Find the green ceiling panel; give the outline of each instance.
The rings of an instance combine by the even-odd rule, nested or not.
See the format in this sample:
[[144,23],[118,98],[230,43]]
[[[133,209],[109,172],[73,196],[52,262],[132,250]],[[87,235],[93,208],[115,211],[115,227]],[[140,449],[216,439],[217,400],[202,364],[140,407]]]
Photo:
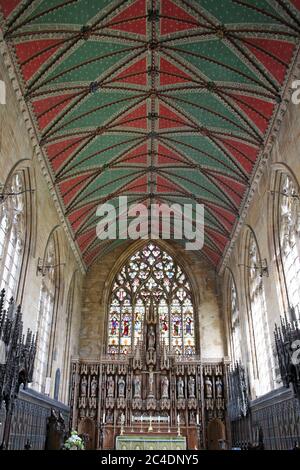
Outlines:
[[101,41],[90,41],[79,45],[71,54],[48,75],[48,80],[51,80],[51,85],[67,82],[90,82],[94,81],[108,70],[120,60],[125,58],[130,52],[130,47],[120,44]]
[[122,153],[133,145],[136,140],[132,135],[128,135],[112,133],[99,136],[92,141],[89,145],[84,148],[68,166],[68,171],[76,165],[76,172],[97,166],[107,163]]
[[122,168],[117,171],[113,170],[109,170],[103,173],[96,178],[85,190],[80,193],[80,199],[85,198],[87,202],[94,199],[98,197],[102,197],[113,192],[117,190],[120,185],[122,186],[129,182],[133,177],[133,170],[129,169]]
[[196,172],[190,169],[181,169],[179,177],[178,173],[173,170],[168,170],[168,174],[172,174],[172,180],[175,177],[176,180],[182,182],[179,184],[186,186],[186,184],[193,184],[193,193],[196,197],[200,197],[200,195],[204,194],[203,190],[208,193],[213,193],[212,198],[214,195],[221,200],[227,201],[227,199],[223,192],[213,183],[200,171]]
[[136,102],[140,101],[140,97],[133,94],[119,92],[115,93],[104,93],[98,92],[93,96],[89,97],[88,101],[87,101],[73,111],[69,112],[67,116],[58,123],[59,127],[63,126],[62,132],[77,129],[84,129],[85,127],[92,128],[99,127],[112,120],[113,116],[130,109]]
[[[99,3],[101,3],[101,8],[104,8],[110,4],[111,4],[111,0],[79,0],[75,2],[68,2],[61,0],[48,0],[45,2],[41,2],[40,5],[35,8],[28,18],[33,18],[37,15],[44,13],[43,15],[31,20],[30,25],[63,24],[85,25],[91,19],[99,13]],[[60,8],[55,9],[53,8],[60,6]],[[50,12],[46,13],[45,12],[50,10]]]
[[178,150],[185,154],[197,164],[207,166],[217,170],[221,170],[232,175],[238,171],[237,166],[218,148],[207,138],[201,135],[189,134],[187,135],[178,135],[170,136],[169,140],[174,140],[171,146],[178,148]]
[[[241,59],[221,41],[217,39],[209,41],[204,41],[182,44],[180,47],[176,46],[176,53],[180,55],[197,68],[199,69],[200,73],[206,76],[209,81],[226,82],[234,82],[244,84],[248,83],[250,84],[257,80],[257,74],[251,71]],[[220,56],[222,57],[222,61],[220,61]]]
[[[250,23],[257,24],[279,24],[273,19],[259,11],[249,7],[253,6],[273,15],[277,15],[276,9],[273,8],[267,0],[248,0],[242,5],[240,4],[237,8],[237,3],[230,1],[225,2],[220,9],[220,2],[215,0],[197,0],[197,4],[201,7],[205,9],[222,23],[225,24],[246,24]],[[250,5],[247,8],[246,4]]]
[[[197,93],[191,93],[191,95],[187,97],[187,102],[183,101],[173,102],[173,106],[179,106],[191,116],[191,118],[202,126],[213,128],[228,129],[241,132],[241,123],[237,120],[236,115],[216,100],[211,100],[208,95],[207,103],[204,98],[202,104],[197,97]],[[222,108],[222,117],[220,111]],[[169,104],[172,104],[171,100]]]

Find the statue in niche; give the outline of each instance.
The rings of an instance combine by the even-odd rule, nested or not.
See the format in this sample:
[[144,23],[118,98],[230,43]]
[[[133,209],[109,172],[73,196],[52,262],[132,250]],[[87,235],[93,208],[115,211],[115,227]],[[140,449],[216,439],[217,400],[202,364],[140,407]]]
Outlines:
[[215,382],[216,392],[216,397],[218,398],[222,398],[223,396],[223,385],[222,381],[220,377],[217,377],[216,384]]
[[84,397],[87,395],[87,380],[85,374],[82,378],[81,383],[81,396]]
[[189,396],[191,398],[195,398],[195,378],[192,376],[190,376],[188,384]]
[[120,398],[124,398],[125,396],[125,381],[123,376],[120,376],[118,383],[118,395]]
[[107,396],[110,397],[114,397],[114,388],[115,386],[114,381],[112,376],[109,376],[109,378],[107,384]]
[[179,377],[178,381],[177,382],[177,398],[184,398],[184,382],[182,378],[183,377]]
[[195,411],[191,411],[190,414],[190,424],[196,424]]
[[148,332],[148,349],[154,349],[155,347],[155,334],[154,327],[151,325]]
[[91,383],[91,397],[96,397],[97,393],[97,380],[95,376],[94,375]]
[[154,374],[151,370],[149,373],[149,392],[148,396],[151,397],[153,397],[153,392],[154,378]]
[[211,398],[213,397],[212,388],[212,382],[209,376],[206,376],[205,381],[205,392],[206,398]]
[[148,321],[154,321],[155,319],[155,311],[153,303],[153,298],[151,295],[151,297],[148,313]]
[[141,398],[141,377],[139,376],[135,376],[134,381],[134,398]]
[[161,380],[162,394],[162,398],[169,398],[169,381],[167,377],[168,376],[164,376]]
[[114,419],[113,412],[111,411],[109,411],[107,412],[106,423],[111,424],[113,423]]

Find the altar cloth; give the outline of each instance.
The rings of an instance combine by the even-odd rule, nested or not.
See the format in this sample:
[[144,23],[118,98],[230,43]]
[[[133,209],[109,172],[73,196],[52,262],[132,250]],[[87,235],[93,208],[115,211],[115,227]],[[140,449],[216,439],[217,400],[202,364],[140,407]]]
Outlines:
[[151,435],[141,434],[142,435],[135,434],[127,435],[117,436],[116,441],[116,450],[187,450],[186,437],[180,436],[170,436],[166,434]]

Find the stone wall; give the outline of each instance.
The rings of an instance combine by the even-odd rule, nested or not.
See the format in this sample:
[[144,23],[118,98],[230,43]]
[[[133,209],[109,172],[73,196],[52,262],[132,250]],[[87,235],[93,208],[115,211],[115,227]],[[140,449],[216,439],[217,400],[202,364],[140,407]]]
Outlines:
[[[269,276],[263,276],[263,284],[265,293],[269,330],[271,340],[274,344],[274,324],[280,322],[280,316],[284,313],[285,305],[277,267],[278,259],[275,251],[273,233],[272,212],[273,208],[272,179],[276,170],[280,164],[293,174],[299,185],[300,179],[300,160],[299,156],[300,134],[300,107],[290,102],[282,121],[277,137],[274,141],[269,159],[265,165],[262,176],[253,197],[243,226],[234,245],[226,267],[231,269],[237,288],[239,309],[242,322],[242,337],[243,361],[245,365],[249,364],[250,358],[247,342],[249,335],[247,325],[247,310],[245,284],[246,269],[238,264],[244,264],[245,256],[245,233],[248,226],[254,231],[262,259],[266,258],[268,266]],[[223,275],[222,287],[224,294],[223,310],[227,319],[227,329],[229,322],[229,302],[227,286],[229,271],[225,268]],[[274,389],[280,385],[278,378],[274,383]]]
[[[73,274],[77,270],[77,290],[75,294],[71,338],[70,353],[74,355],[78,354],[78,341],[80,325],[80,310],[82,274],[60,221],[59,217],[30,137],[14,90],[6,69],[0,58],[0,79],[5,81],[6,87],[6,105],[0,105],[0,184],[4,184],[8,177],[14,169],[23,169],[27,167],[31,186],[34,190],[30,203],[30,210],[32,217],[32,226],[29,234],[29,227],[26,236],[31,239],[26,246],[29,252],[24,258],[25,262],[22,268],[22,274],[17,296],[17,300],[21,303],[24,314],[24,328],[31,328],[33,332],[37,330],[38,310],[41,281],[41,274],[37,274],[38,258],[43,258],[48,238],[53,229],[58,229],[60,261],[67,264],[61,270],[62,281],[59,287],[60,291],[58,305],[55,344],[53,350],[53,356],[51,376],[52,380],[50,396],[53,396],[55,371],[59,368],[63,378],[66,331],[66,317],[67,313],[66,304],[68,291]],[[66,402],[68,388],[66,383],[60,383],[59,399]]]

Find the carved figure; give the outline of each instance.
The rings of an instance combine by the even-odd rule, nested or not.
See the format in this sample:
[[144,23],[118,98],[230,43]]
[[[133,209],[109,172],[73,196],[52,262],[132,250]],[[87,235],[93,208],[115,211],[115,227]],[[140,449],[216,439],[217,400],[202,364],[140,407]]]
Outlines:
[[109,376],[109,378],[107,384],[107,396],[110,397],[114,397],[114,390],[115,386],[114,381],[112,376]]
[[86,396],[87,392],[87,380],[85,374],[82,378],[81,383],[81,396],[84,397]]
[[97,381],[95,376],[93,376],[93,378],[91,382],[91,397],[96,397],[97,393]]
[[155,346],[155,332],[153,326],[150,326],[148,333],[148,347],[149,349],[153,349]]
[[190,376],[188,384],[189,394],[190,399],[195,397],[195,378],[192,376]]
[[154,379],[154,375],[152,371],[150,372],[149,373],[149,392],[148,396],[151,397],[153,396],[153,391]]
[[177,397],[180,398],[184,398],[184,383],[182,377],[179,377],[179,378],[177,382]]
[[125,396],[125,381],[123,376],[120,376],[118,383],[118,395],[120,398],[124,398]]
[[213,395],[212,390],[212,384],[211,380],[209,376],[206,376],[205,381],[205,392],[206,398],[212,398]]
[[135,376],[134,381],[134,398],[141,398],[141,377],[139,376]]
[[218,377],[215,384],[216,390],[216,394],[217,398],[222,398],[223,396],[223,385],[222,381],[220,377]]
[[169,381],[167,377],[165,376],[164,376],[161,381],[162,391],[162,398],[169,398]]

